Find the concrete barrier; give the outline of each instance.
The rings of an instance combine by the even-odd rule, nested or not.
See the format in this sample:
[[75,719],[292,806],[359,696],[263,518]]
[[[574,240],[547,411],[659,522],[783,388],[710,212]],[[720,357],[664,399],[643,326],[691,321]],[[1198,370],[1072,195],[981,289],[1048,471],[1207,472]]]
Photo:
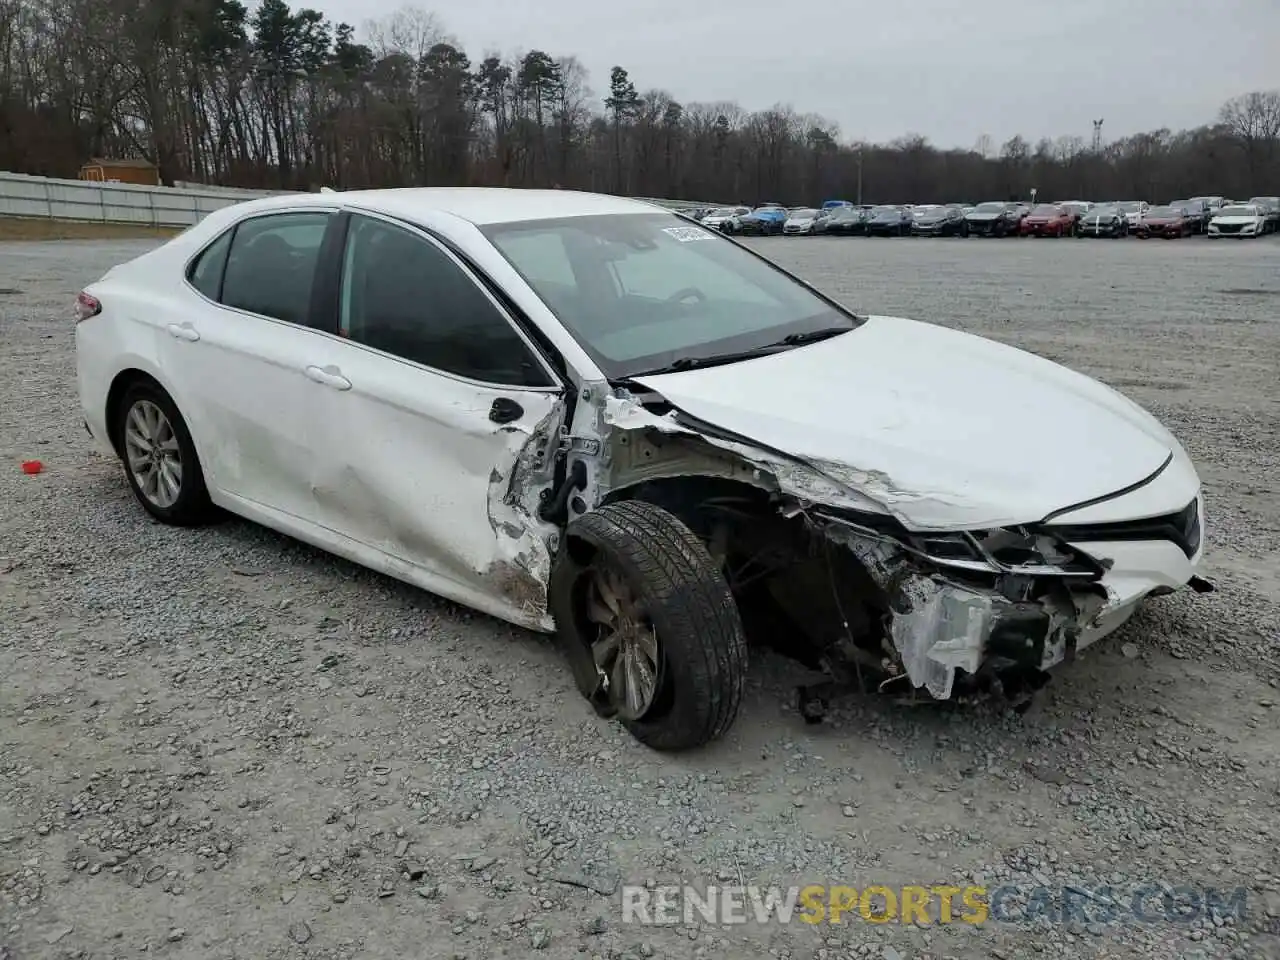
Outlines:
[[[161,187],[120,183],[46,178],[0,171],[0,217],[34,218],[183,228],[195,224],[212,211],[250,199],[278,194],[283,191],[259,191],[197,185],[186,183],[173,187]],[[685,201],[648,198],[637,198],[679,210],[712,205]]]

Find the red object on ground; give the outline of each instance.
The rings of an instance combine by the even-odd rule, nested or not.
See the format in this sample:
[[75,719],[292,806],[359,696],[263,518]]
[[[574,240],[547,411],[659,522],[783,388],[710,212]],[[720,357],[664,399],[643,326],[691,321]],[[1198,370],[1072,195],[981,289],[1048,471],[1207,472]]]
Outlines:
[[22,467],[23,472],[28,475],[34,475],[40,473],[44,467],[40,460],[24,461]]

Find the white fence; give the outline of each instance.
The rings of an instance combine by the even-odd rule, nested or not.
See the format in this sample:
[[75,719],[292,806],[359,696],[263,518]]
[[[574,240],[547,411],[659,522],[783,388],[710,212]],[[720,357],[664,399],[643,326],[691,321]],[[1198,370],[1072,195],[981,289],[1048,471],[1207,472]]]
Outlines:
[[[267,196],[280,191],[258,191],[206,186],[185,183],[173,188],[118,183],[47,178],[0,172],[0,217],[34,218],[165,227],[186,227],[195,224],[210,212],[253,198]],[[644,198],[678,209],[702,204]]]
[[[193,225],[209,213],[249,198],[247,193],[231,193],[210,189],[183,189],[38,177],[0,172],[0,216],[98,222],[168,227],[185,227]],[[266,196],[265,191],[252,196]]]

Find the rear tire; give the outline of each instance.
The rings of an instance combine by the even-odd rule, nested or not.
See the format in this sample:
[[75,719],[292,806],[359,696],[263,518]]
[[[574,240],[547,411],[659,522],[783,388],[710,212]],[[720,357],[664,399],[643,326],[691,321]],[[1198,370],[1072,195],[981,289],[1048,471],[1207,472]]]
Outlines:
[[115,435],[118,440],[118,450],[130,487],[141,506],[159,522],[176,526],[196,526],[210,521],[214,513],[197,453],[188,429],[174,402],[165,391],[153,382],[140,381],[127,388],[116,410]]
[[[552,571],[549,598],[559,641],[569,659],[579,689],[602,716],[619,718],[635,738],[658,751],[677,751],[701,746],[724,734],[740,709],[747,664],[747,645],[737,606],[725,576],[700,539],[675,516],[651,503],[635,500],[608,504],[570,523]],[[653,668],[653,691],[639,710],[624,699],[631,680],[600,662],[613,650],[628,648],[624,635],[638,637]],[[630,634],[602,621],[625,622]],[[630,600],[619,600],[622,591],[630,593]]]

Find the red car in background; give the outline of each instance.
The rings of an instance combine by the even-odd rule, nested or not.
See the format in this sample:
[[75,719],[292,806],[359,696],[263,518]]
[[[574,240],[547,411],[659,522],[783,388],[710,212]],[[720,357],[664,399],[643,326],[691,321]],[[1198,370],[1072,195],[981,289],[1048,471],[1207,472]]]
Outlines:
[[1042,204],[1033,208],[1021,222],[1020,231],[1021,236],[1041,236],[1055,237],[1071,236],[1076,232],[1077,216],[1065,207],[1051,204]]
[[1168,239],[1188,236],[1195,231],[1195,222],[1183,207],[1162,206],[1150,208],[1145,216],[1132,230],[1139,239],[1146,239],[1150,237],[1159,237]]

